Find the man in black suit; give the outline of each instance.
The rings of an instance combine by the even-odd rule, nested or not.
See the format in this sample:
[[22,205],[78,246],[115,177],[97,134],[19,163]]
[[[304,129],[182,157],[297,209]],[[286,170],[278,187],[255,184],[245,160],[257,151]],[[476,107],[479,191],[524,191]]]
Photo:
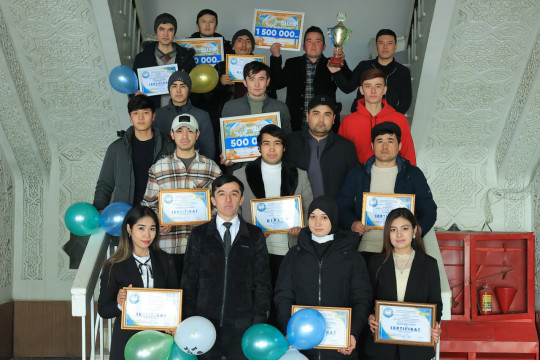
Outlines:
[[228,360],[245,359],[241,345],[242,335],[253,324],[266,322],[270,306],[271,288],[268,255],[265,239],[261,229],[244,221],[238,214],[239,208],[244,199],[243,195],[244,187],[241,181],[231,175],[223,175],[214,180],[211,191],[211,200],[217,211],[217,215],[209,222],[194,228],[191,233],[185,255],[181,286],[184,292],[183,305],[184,317],[198,315],[210,320],[216,328],[217,336],[216,343],[208,353],[198,355],[200,359],[220,360],[224,355]]
[[[322,54],[326,47],[324,34],[320,28],[315,26],[311,26],[306,31],[304,37],[304,43],[303,47],[305,54],[301,56],[288,59],[282,70],[282,58],[280,52],[280,43],[274,43],[270,48],[272,55],[270,58],[270,63],[272,87],[276,89],[287,87],[287,91],[286,102],[289,108],[291,119],[292,130],[296,131],[306,127],[306,110],[310,101],[314,95],[322,94],[326,94],[332,97],[335,102],[337,88],[332,75],[327,67],[328,59]],[[345,62],[341,70],[345,75],[350,75],[350,71]],[[339,124],[339,108],[337,116]]]

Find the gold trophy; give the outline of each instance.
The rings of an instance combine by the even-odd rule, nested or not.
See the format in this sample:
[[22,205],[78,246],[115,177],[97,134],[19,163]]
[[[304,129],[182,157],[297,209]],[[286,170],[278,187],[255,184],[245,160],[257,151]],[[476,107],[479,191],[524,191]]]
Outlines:
[[[344,46],[351,36],[352,30],[345,27],[343,23],[346,19],[346,14],[341,12],[340,11],[337,15],[338,24],[332,28],[328,28],[328,35],[333,43],[335,48]],[[335,57],[330,58],[329,66],[338,67],[343,67],[343,58]]]

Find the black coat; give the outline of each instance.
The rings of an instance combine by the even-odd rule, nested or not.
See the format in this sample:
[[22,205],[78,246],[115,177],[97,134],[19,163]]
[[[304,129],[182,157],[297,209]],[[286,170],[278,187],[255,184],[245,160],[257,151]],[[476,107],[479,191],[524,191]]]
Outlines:
[[[151,42],[144,47],[143,51],[136,55],[133,66],[133,70],[137,76],[137,69],[147,67],[158,66],[155,54],[155,50],[158,42],[156,40],[155,42]],[[176,52],[175,62],[178,66],[178,70],[183,70],[188,73],[196,66],[194,58],[195,50],[188,48],[184,48],[173,42]],[[161,105],[160,103],[161,95],[151,97],[154,102],[156,111]]]
[[[124,348],[129,339],[139,331],[133,330],[121,330],[121,310],[118,308],[117,297],[118,292],[124,287],[129,287],[130,283],[133,287],[144,287],[142,279],[134,257],[132,256],[122,262],[105,266],[101,274],[100,291],[98,302],[98,312],[101,317],[105,319],[115,318],[114,327],[112,336],[110,360],[124,359]],[[163,252],[158,253],[150,252],[154,284],[153,288],[178,289],[178,282],[175,267],[170,257],[167,253]]]
[[264,236],[261,230],[257,227],[247,223],[240,218],[240,229],[232,244],[228,259],[226,259],[223,242],[216,226],[215,216],[211,221],[194,228],[190,235],[185,256],[181,284],[183,291],[183,311],[186,317],[197,315],[205,317],[216,326],[229,326],[237,328],[247,328],[253,324],[266,322],[270,306],[271,289],[268,254]]
[[[355,147],[351,141],[331,131],[324,149],[320,157],[321,170],[325,195],[337,199],[343,183],[347,174],[350,170],[358,165]],[[308,129],[296,131],[287,136],[287,148],[283,156],[283,160],[291,163],[296,167],[303,170],[308,171],[311,152],[308,139],[311,135],[308,133]]]
[[[275,290],[274,300],[276,307],[278,322],[284,333],[291,315],[291,305],[298,305],[338,307],[352,307],[351,326],[351,334],[357,339],[362,330],[366,326],[371,307],[371,288],[365,262],[362,256],[358,252],[358,236],[350,231],[337,232],[334,239],[320,260],[315,250],[309,228],[302,228],[298,238],[298,244],[289,250],[281,265]],[[349,358],[339,353],[335,350],[322,350],[322,359],[337,358]],[[318,354],[318,350],[306,351],[307,357],[312,358]]]
[[[437,304],[436,320],[440,322],[442,314],[442,306],[440,280],[437,262],[434,258],[419,251],[416,251],[407,283],[404,301],[408,302]],[[369,265],[369,272],[373,289],[373,300],[397,301],[397,290],[394,261],[392,256],[383,264],[384,256],[376,256],[371,258]],[[374,343],[374,338],[373,333],[369,332],[365,350],[367,355],[375,357],[378,359],[394,359],[395,345],[389,344]],[[405,360],[418,360],[431,359],[435,354],[433,347],[413,346],[407,346],[399,345],[400,359]]]
[[[301,122],[306,111],[304,103],[306,80],[306,55],[287,59],[282,70],[282,57],[270,56],[271,82],[273,89],[280,89],[287,87],[286,101],[291,117],[291,125],[293,131],[299,130],[303,127]],[[327,67],[328,58],[322,55],[317,64],[313,85],[314,89],[314,95],[325,94],[332,97],[335,101],[337,88],[332,74]],[[351,73],[345,62],[341,72],[347,74]]]

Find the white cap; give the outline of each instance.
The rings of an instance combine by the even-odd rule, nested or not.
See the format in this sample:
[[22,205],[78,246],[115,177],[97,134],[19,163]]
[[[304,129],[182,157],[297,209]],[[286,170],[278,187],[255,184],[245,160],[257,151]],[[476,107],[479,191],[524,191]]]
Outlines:
[[182,114],[175,117],[172,123],[171,130],[174,131],[178,130],[181,127],[185,126],[189,128],[191,130],[195,132],[198,130],[198,123],[194,116],[191,115],[186,113],[187,114]]

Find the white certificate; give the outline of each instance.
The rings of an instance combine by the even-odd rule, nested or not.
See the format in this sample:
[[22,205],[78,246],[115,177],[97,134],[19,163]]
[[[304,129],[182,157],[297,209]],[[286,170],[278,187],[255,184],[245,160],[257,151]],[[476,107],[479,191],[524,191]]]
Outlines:
[[266,56],[260,55],[238,55],[226,54],[226,73],[236,82],[240,82],[244,80],[243,70],[245,65],[253,61],[258,61],[266,64]]
[[302,200],[300,195],[275,198],[251,199],[252,223],[260,228],[264,231],[270,233],[283,233],[294,227],[304,227],[303,220]]
[[182,290],[178,289],[129,288],[126,287],[126,299],[122,308],[122,318],[121,329],[148,330],[155,330],[176,329],[181,320],[182,294]]
[[408,208],[414,215],[415,198],[415,194],[399,194],[377,193],[363,192],[363,203],[362,224],[366,225],[369,229],[384,229],[384,224],[389,213],[396,208]]
[[175,190],[163,190],[159,191],[159,203],[160,225],[192,225],[201,224],[209,221],[211,217],[210,197],[210,193],[209,189],[179,189]]
[[379,328],[375,335],[375,342],[400,344],[426,346],[434,346],[431,336],[431,328],[435,326],[435,319],[436,305],[432,304],[422,304],[387,301],[377,301],[375,305],[376,315],[376,319],[379,324]]
[[172,73],[176,72],[178,68],[177,64],[171,64],[169,65],[141,68],[137,69],[139,84],[139,88],[142,93],[148,96],[160,95],[169,93],[168,86],[168,80]]
[[326,323],[326,328],[325,335],[321,343],[314,348],[327,349],[337,349],[349,347],[351,323],[351,314],[352,308],[328,307],[304,306],[294,305],[292,307],[292,314],[293,314],[302,309],[309,308],[319,311],[324,318]]

